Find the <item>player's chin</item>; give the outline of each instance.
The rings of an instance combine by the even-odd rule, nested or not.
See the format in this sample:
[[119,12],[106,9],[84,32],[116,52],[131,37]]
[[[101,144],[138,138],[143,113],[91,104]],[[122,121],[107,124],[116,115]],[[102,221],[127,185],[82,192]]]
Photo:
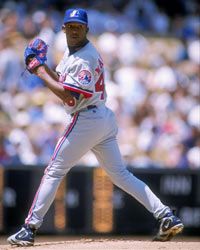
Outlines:
[[69,46],[79,46],[81,44],[81,40],[77,37],[71,37],[68,41]]

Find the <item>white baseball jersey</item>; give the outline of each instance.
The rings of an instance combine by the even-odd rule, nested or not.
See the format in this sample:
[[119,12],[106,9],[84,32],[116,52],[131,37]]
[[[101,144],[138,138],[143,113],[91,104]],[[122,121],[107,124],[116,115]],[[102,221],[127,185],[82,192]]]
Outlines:
[[99,106],[106,101],[106,95],[104,81],[104,69],[102,60],[99,54],[93,45],[89,41],[85,46],[76,52],[71,55],[67,49],[61,61],[58,65],[56,69],[57,72],[60,76],[60,80],[63,84],[64,88],[71,91],[74,97],[74,101],[68,103],[64,103],[67,113],[71,114],[83,109],[90,105],[94,105]]

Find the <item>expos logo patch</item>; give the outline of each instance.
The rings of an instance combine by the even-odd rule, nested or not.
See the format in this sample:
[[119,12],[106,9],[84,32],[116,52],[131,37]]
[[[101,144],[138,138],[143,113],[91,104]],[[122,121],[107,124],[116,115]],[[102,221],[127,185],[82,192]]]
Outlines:
[[77,10],[73,10],[73,11],[70,15],[70,17],[73,17],[79,14],[79,11]]
[[78,75],[78,79],[79,83],[83,85],[87,85],[91,82],[92,76],[90,72],[91,71],[85,70],[81,70]]

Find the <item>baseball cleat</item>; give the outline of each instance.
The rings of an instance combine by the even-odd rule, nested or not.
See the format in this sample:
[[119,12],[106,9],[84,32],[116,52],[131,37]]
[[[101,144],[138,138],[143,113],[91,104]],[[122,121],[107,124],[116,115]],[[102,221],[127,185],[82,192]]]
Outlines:
[[171,213],[166,214],[164,217],[159,220],[160,225],[159,226],[159,230],[157,234],[154,238],[153,241],[169,241],[176,235],[182,232],[184,226],[180,219]]
[[16,233],[10,236],[7,240],[8,243],[12,245],[19,246],[33,246],[34,244],[34,239],[36,232],[36,230],[31,228],[27,224],[23,225],[21,229]]

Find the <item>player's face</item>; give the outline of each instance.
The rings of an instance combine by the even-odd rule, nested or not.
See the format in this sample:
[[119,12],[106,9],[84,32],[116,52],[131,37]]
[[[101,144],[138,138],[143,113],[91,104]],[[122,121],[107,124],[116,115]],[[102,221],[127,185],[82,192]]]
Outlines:
[[73,22],[69,23],[67,23],[63,26],[63,30],[66,34],[66,35],[68,46],[78,46],[82,44],[86,39],[86,35],[88,30],[87,26],[84,24]]

